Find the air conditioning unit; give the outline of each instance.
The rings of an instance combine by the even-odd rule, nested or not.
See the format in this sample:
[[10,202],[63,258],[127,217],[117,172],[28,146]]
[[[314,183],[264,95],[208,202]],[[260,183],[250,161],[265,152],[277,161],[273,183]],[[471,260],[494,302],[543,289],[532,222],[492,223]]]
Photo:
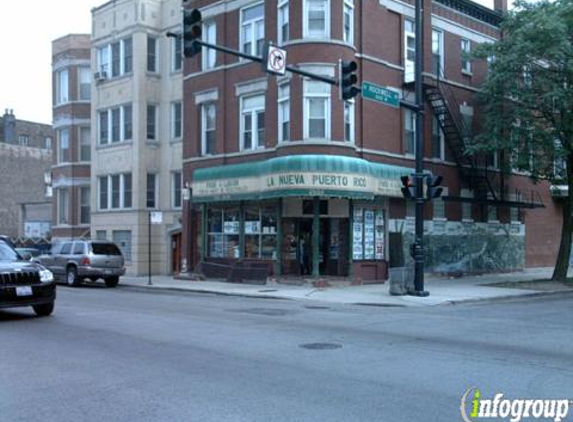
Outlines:
[[107,79],[107,72],[103,71],[99,72],[97,72],[94,74],[94,78],[97,82],[101,82]]

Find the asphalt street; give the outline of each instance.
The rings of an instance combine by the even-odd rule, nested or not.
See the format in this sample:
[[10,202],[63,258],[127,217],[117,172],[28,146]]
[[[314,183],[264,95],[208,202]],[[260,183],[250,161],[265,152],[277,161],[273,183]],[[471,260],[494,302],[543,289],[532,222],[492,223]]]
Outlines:
[[460,421],[460,397],[471,387],[479,387],[484,397],[500,392],[511,398],[573,398],[573,330],[571,322],[573,296],[423,308],[374,307],[294,301],[258,299],[177,292],[145,292],[119,286],[116,290],[94,285],[74,288],[59,285],[56,309],[52,317],[35,318],[31,309],[0,310],[0,421],[86,422],[207,421],[251,422],[298,421]]

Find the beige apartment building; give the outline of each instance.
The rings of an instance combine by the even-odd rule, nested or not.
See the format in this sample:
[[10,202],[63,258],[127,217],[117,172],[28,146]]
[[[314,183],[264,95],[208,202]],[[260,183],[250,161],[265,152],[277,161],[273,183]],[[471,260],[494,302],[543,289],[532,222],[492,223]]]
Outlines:
[[[91,119],[92,123],[91,198],[91,238],[106,238],[119,244],[126,258],[128,274],[143,275],[148,273],[148,262],[151,255],[151,274],[169,274],[180,270],[181,219],[182,117],[182,73],[181,44],[179,39],[166,37],[166,33],[181,31],[181,0],[117,0],[108,2],[92,10],[91,64],[93,73]],[[149,224],[152,216],[154,224]]]

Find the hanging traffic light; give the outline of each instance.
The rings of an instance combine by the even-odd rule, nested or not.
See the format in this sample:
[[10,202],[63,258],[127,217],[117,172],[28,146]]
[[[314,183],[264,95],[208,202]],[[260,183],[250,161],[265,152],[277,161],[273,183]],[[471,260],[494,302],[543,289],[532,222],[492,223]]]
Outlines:
[[356,61],[352,61],[340,60],[339,63],[339,82],[340,98],[345,101],[351,99],[356,96],[360,92],[360,88],[354,85],[357,83],[357,77],[356,73],[358,66]]
[[428,174],[425,178],[427,188],[426,191],[426,198],[431,200],[432,199],[438,198],[442,195],[443,191],[443,187],[439,185],[441,185],[443,178],[442,176],[437,175]]
[[416,185],[414,182],[414,178],[411,176],[402,176],[401,179],[403,187],[401,189],[404,198],[409,199],[415,199],[416,195]]
[[201,39],[202,33],[202,17],[201,12],[197,9],[190,10],[188,9],[183,9],[183,49],[184,57],[190,58],[201,52],[201,45],[197,41]]

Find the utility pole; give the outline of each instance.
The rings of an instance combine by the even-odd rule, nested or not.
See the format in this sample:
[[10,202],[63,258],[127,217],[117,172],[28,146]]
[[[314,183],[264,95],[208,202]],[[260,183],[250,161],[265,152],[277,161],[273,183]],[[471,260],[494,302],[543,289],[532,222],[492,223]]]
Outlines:
[[429,292],[424,290],[424,246],[423,242],[424,220],[424,194],[423,189],[424,179],[423,166],[424,144],[424,115],[423,92],[423,83],[422,78],[424,58],[423,49],[423,37],[422,0],[415,0],[415,81],[416,128],[415,133],[416,137],[415,160],[415,183],[416,187],[415,198],[415,237],[413,247],[413,257],[415,265],[414,278],[414,290],[408,292],[408,294],[421,297],[425,297],[429,296]]

